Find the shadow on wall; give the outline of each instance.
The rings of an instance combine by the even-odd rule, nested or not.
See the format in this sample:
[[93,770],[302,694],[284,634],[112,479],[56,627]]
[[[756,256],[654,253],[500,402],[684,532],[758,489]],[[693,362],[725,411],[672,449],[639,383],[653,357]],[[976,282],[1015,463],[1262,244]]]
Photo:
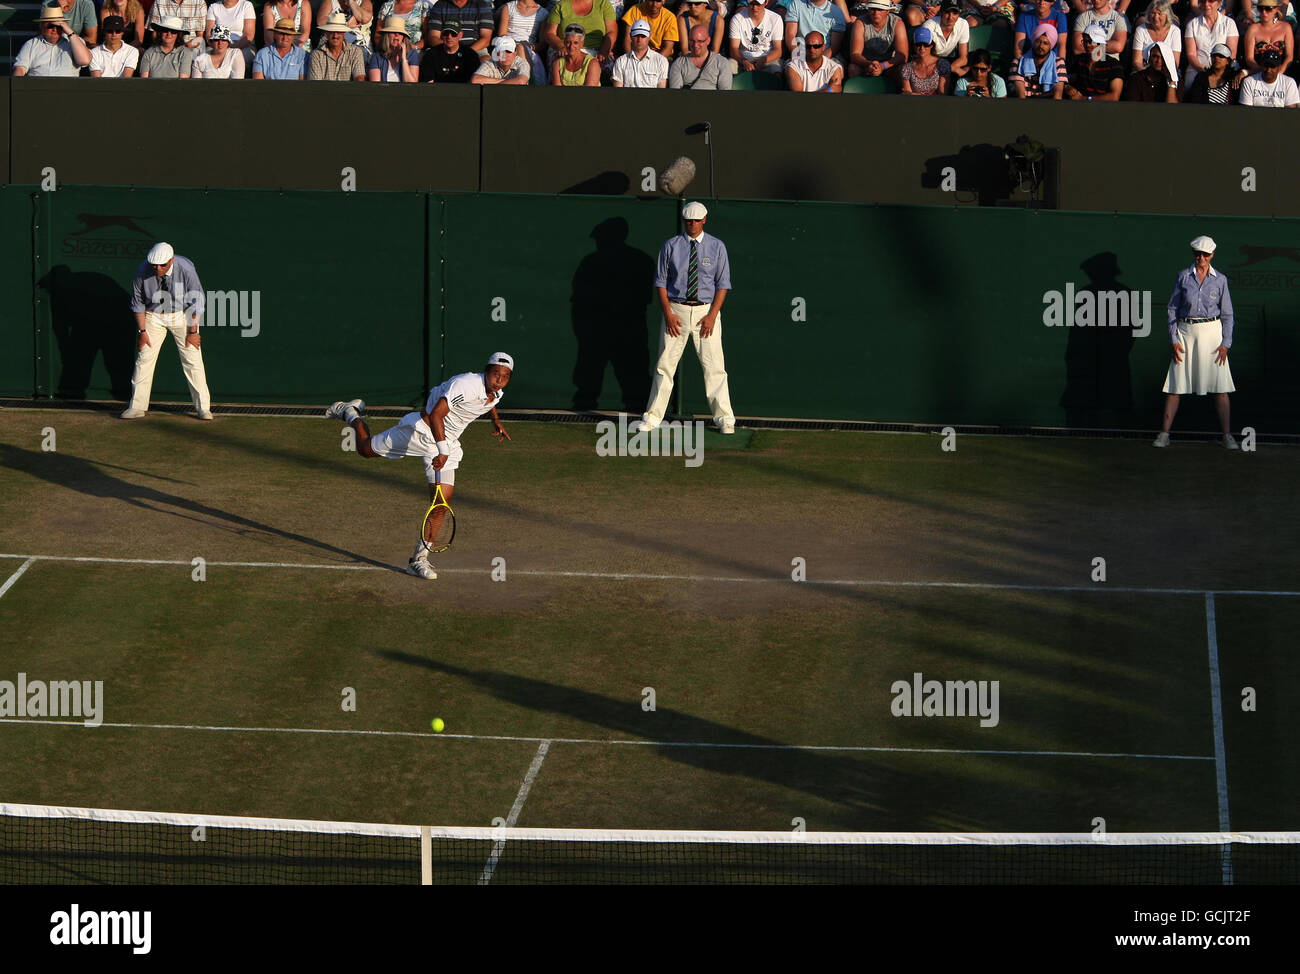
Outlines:
[[[976,203],[981,206],[995,206],[1000,201],[1008,201],[1012,194],[1007,161],[1002,147],[986,144],[962,146],[956,154],[927,159],[920,186],[927,189],[943,189],[945,180],[952,178],[955,192],[972,195],[956,199],[958,203]],[[944,172],[951,168],[951,173]]]
[[605,171],[597,175],[562,190],[560,194],[581,195],[624,195],[630,187],[631,183],[626,173],[619,171]]
[[61,367],[54,391],[56,397],[81,399],[86,397],[96,358],[102,353],[113,399],[128,399],[135,361],[134,318],[128,307],[129,294],[120,283],[104,274],[72,271],[67,265],[58,265],[37,284],[45,291],[50,304],[53,333],[58,346]]
[[620,407],[626,412],[639,414],[647,402],[650,386],[650,349],[646,317],[654,279],[655,263],[649,254],[627,244],[629,229],[627,220],[619,216],[602,221],[590,233],[597,249],[583,258],[572,278],[571,314],[578,350],[573,373],[575,410],[597,409],[607,366],[611,367],[620,389]]
[[1154,327],[1160,324],[1151,320],[1150,302],[1140,304],[1142,292],[1131,291],[1121,280],[1117,256],[1111,252],[1102,252],[1085,259],[1080,266],[1088,278],[1076,291],[1073,307],[1063,307],[1068,334],[1065,353],[1066,383],[1060,402],[1066,413],[1066,425],[1073,427],[1115,428],[1129,426],[1134,422],[1130,362],[1130,355],[1135,344],[1134,331],[1145,307],[1146,325]]

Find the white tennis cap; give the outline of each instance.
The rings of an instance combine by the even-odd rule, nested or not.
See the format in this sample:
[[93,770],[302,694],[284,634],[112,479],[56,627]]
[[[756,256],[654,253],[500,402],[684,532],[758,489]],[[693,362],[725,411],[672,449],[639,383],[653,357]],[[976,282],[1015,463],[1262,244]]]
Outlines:
[[151,249],[147,255],[146,260],[149,264],[161,266],[169,262],[174,257],[174,251],[171,245],[165,242],[159,242]]
[[1215,241],[1207,235],[1200,235],[1191,242],[1191,246],[1194,251],[1206,253],[1214,253],[1217,248]]
[[502,352],[495,352],[490,355],[487,364],[488,366],[497,365],[502,365],[513,371],[515,366],[514,360],[508,353]]
[[708,213],[707,208],[701,203],[696,200],[685,205],[682,212],[683,219],[694,220],[705,219]]
[[492,48],[495,53],[501,53],[502,51],[511,52],[515,51],[517,46],[515,40],[508,36],[499,36],[492,41]]

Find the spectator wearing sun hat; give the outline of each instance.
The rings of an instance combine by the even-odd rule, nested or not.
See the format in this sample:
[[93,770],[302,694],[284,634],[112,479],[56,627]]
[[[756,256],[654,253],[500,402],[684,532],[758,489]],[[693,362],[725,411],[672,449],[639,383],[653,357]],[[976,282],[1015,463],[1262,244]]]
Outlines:
[[191,77],[194,56],[194,52],[182,42],[187,32],[180,18],[169,16],[153,22],[159,42],[145,51],[140,60],[140,78],[161,78],[186,79]]
[[13,77],[77,77],[80,69],[91,63],[91,53],[82,39],[71,28],[62,10],[56,6],[42,8],[36,20],[38,35],[23,44],[14,62]]
[[338,81],[367,81],[365,58],[361,46],[347,42],[347,35],[354,30],[347,24],[348,16],[340,12],[332,15],[321,28],[325,35],[324,40],[316,46],[309,58],[305,80]]
[[257,25],[257,13],[250,0],[218,0],[208,7],[205,24],[208,42],[211,47],[214,28],[223,25],[228,31],[228,46],[244,60],[244,68],[239,77],[249,75],[256,52],[255,40]]
[[1058,100],[1062,98],[1067,76],[1065,59],[1057,54],[1059,38],[1055,27],[1049,23],[1041,23],[1034,29],[1029,50],[1015,64],[1008,78],[1017,98],[1049,98]]
[[222,80],[241,79],[245,78],[246,61],[241,51],[231,49],[231,30],[224,25],[216,24],[211,28],[209,39],[211,51],[199,54],[194,60],[193,75],[196,79]]
[[179,19],[185,31],[183,43],[196,55],[203,49],[203,36],[208,10],[207,4],[202,0],[155,0],[149,12],[155,25],[160,23],[165,17],[174,17]]
[[651,25],[642,18],[632,24],[629,33],[631,49],[614,61],[612,76],[613,87],[642,88],[666,88],[670,65],[668,59],[651,47]]
[[90,77],[119,78],[133,77],[139,61],[139,50],[132,45],[125,43],[123,38],[126,30],[126,20],[119,16],[111,15],[103,20],[102,29],[103,43],[91,49]]
[[367,61],[367,77],[370,82],[389,83],[416,83],[419,79],[419,61],[423,55],[413,49],[406,20],[400,15],[389,15],[376,31],[375,48]]
[[849,77],[864,76],[873,77],[897,73],[906,62],[910,52],[907,33],[902,20],[892,12],[888,0],[870,0],[864,5],[853,8],[859,15],[852,25],[849,42],[848,71]]
[[255,57],[252,78],[258,80],[301,80],[305,73],[307,52],[295,42],[299,32],[293,20],[289,18],[281,18],[276,21],[273,31],[273,42],[261,48]]
[[528,57],[520,50],[517,42],[511,37],[504,36],[493,39],[491,47],[491,57],[483,61],[470,79],[472,84],[489,85],[501,84],[518,85],[528,85],[531,80],[531,67]]

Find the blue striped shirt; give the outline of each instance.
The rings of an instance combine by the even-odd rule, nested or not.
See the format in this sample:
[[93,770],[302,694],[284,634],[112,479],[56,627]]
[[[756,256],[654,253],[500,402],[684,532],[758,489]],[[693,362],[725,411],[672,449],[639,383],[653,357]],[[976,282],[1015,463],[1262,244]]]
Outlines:
[[[669,300],[680,303],[686,300],[691,239],[683,232],[666,241],[659,254],[654,286],[667,288]],[[716,290],[731,290],[729,264],[726,247],[718,238],[702,232],[698,247],[699,264],[697,301],[712,303]]]
[[1168,325],[1171,344],[1177,343],[1177,320],[1185,318],[1220,318],[1222,322],[1222,346],[1231,348],[1234,320],[1234,313],[1227,278],[1210,267],[1203,283],[1198,280],[1195,268],[1190,267],[1179,272],[1167,307]]
[[156,274],[153,265],[143,261],[137,268],[132,283],[131,311],[135,313],[146,312],[161,314],[170,314],[184,309],[189,315],[202,316],[205,306],[205,295],[194,265],[189,259],[176,255],[173,259],[173,265],[169,273],[160,279]]

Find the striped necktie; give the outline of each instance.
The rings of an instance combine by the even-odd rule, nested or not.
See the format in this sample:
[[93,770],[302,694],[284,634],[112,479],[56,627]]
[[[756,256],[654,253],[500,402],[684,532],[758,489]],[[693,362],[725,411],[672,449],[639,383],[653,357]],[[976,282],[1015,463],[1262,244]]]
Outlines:
[[699,269],[698,241],[691,240],[688,269],[686,301],[698,301]]

